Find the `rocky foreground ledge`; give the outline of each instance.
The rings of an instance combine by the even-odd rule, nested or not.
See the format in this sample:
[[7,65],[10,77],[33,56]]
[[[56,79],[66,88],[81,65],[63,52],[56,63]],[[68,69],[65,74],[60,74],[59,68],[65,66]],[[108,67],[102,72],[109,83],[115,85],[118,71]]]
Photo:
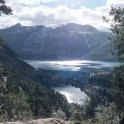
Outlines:
[[73,124],[70,122],[65,121],[58,119],[49,118],[45,119],[40,119],[36,120],[26,121],[20,122],[22,121],[12,122],[6,122],[0,123],[1,124]]

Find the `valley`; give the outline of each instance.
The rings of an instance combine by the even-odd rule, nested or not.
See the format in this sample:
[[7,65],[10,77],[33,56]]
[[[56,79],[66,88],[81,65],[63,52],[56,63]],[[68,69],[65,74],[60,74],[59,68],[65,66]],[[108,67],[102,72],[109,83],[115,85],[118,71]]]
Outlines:
[[0,30],[0,124],[124,124],[124,6],[124,1],[120,0],[94,0],[91,4],[91,1],[71,0],[35,0],[37,1],[29,0],[16,1],[12,0],[0,0],[0,23],[1,21]]
[[[87,99],[86,96],[88,97],[84,92],[80,90],[83,85],[85,85],[89,78],[91,74],[92,75],[96,73],[108,73],[112,72],[114,68],[119,66],[122,64],[119,62],[108,62],[100,61],[82,60],[63,61],[49,61],[31,60],[25,60],[26,62],[35,68],[36,68],[36,74],[38,71],[41,76],[45,78],[44,80],[46,80],[45,83],[50,86],[53,87],[54,90],[62,94],[63,95],[65,95],[69,103],[75,103],[80,104]],[[40,73],[40,72],[44,72],[42,73]],[[50,83],[50,84],[48,83],[49,81]],[[48,79],[50,80],[47,80]],[[77,87],[79,88],[76,88]]]
[[[1,121],[7,121],[26,120],[30,118],[34,119],[49,118],[53,117],[53,120],[58,119],[62,119],[63,123],[67,120],[67,123],[80,123],[80,122],[89,124],[90,123],[87,119],[93,120],[94,115],[98,116],[97,113],[97,109],[100,107],[106,108],[106,102],[111,103],[112,100],[110,91],[111,89],[113,72],[115,68],[117,68],[124,63],[117,61],[117,55],[113,56],[111,53],[111,44],[108,40],[108,36],[110,36],[110,33],[97,31],[97,29],[91,26],[87,25],[81,25],[75,24],[69,23],[71,24],[62,25],[53,29],[52,27],[38,26],[24,26],[17,24],[11,27],[4,29],[0,30],[0,34],[3,40],[0,41],[0,58],[1,82],[6,81],[0,85],[2,95],[0,95],[2,100],[3,98],[2,105],[6,104],[1,108],[7,112],[8,117],[5,117],[7,113],[1,112]],[[48,123],[50,122],[46,119],[45,122]],[[19,109],[17,112],[18,107],[23,109]],[[9,105],[6,103],[9,101]],[[9,111],[8,107],[11,108]]]

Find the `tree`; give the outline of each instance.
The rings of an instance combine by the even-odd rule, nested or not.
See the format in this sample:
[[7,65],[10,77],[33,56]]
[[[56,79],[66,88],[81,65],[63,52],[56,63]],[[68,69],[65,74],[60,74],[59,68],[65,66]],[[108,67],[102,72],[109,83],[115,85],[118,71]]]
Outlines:
[[[119,60],[124,62],[124,8],[114,8],[112,7],[110,12],[109,14],[111,18],[112,19],[107,20],[104,16],[104,18],[109,24],[109,21],[111,25],[112,37],[109,39],[111,40],[113,44],[113,48],[118,51],[118,56]],[[124,115],[124,65],[121,66],[115,69],[114,73],[113,74],[113,84],[112,89],[111,89],[114,101],[115,102],[118,109],[118,113],[120,120]]]
[[124,114],[124,65],[122,66],[121,66],[115,69],[113,76],[113,84],[112,91],[112,95],[117,107],[118,111],[119,118],[123,118],[122,117]]
[[96,123],[99,124],[118,124],[118,118],[116,112],[117,109],[115,105],[113,104],[115,103],[110,103],[110,104],[106,106],[102,106],[101,105],[100,110],[96,115],[96,121],[97,119]]
[[10,7],[5,4],[7,2],[4,0],[0,0],[0,16],[2,13],[7,15],[12,14],[12,11]]
[[113,48],[118,51],[118,56],[119,60],[124,61],[124,8],[119,8],[121,7],[117,8],[113,8],[112,6],[110,13],[109,14],[111,18],[112,19],[106,19],[104,16],[103,18],[106,22],[110,23],[111,27],[112,35],[110,39],[111,40],[113,44]]

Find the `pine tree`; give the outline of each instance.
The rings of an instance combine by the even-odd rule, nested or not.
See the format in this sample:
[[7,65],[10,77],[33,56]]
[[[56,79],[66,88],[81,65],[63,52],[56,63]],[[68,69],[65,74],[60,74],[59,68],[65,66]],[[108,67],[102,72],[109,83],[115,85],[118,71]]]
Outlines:
[[[112,7],[110,12],[109,14],[111,18],[111,19],[107,20],[109,19],[104,18],[107,22],[111,24],[112,37],[109,39],[111,40],[113,44],[113,48],[116,50],[117,50],[118,55],[118,59],[123,62],[124,62],[124,8],[114,8]],[[120,120],[124,115],[124,65],[121,66],[115,69],[114,73],[113,74],[113,85],[112,89],[111,89],[114,101],[115,102],[118,109],[118,113]]]

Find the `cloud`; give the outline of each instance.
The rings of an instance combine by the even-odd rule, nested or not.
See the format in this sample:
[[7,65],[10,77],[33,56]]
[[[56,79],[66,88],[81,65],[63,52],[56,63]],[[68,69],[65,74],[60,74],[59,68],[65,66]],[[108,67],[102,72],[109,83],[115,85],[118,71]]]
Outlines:
[[57,0],[20,0],[14,1],[16,0],[8,0],[7,3],[11,5],[12,4],[16,4],[29,5],[35,5],[39,4],[53,2]]
[[23,21],[30,21],[31,25],[41,25],[39,24],[46,25],[53,24],[57,24],[74,23],[85,24],[89,23],[88,24],[96,25],[96,24],[101,18],[100,12],[99,14],[96,9],[95,11],[94,11],[90,9],[82,7],[83,8],[77,9],[71,9],[65,6],[60,6],[53,8],[55,9],[44,6],[39,7],[41,8],[37,8],[37,7],[32,9],[31,11],[30,8],[27,8],[27,11],[26,9],[20,13],[15,14],[18,16],[18,17],[22,22],[24,25]]
[[107,0],[107,6],[109,6],[113,5],[115,7],[120,7],[124,8],[124,0]]
[[[119,6],[124,7],[124,1],[122,0],[107,0],[107,1],[106,5],[98,7],[94,9],[87,8],[85,7],[81,7],[77,9],[71,8],[68,6],[63,5],[59,5],[55,7],[50,7],[40,3],[58,2],[56,1],[58,0],[17,0],[19,1],[12,0],[8,0],[7,2],[8,6],[9,4],[13,10],[13,15],[11,16],[6,17],[4,16],[0,17],[1,28],[2,27],[10,26],[16,23],[20,23],[23,25],[44,25],[61,24],[70,23],[87,24],[92,25],[98,28],[108,27],[109,26],[105,24],[107,23],[103,23],[102,16],[107,16],[110,10],[112,3],[113,5],[113,6],[117,7]],[[75,0],[78,2],[80,2],[80,0]]]

